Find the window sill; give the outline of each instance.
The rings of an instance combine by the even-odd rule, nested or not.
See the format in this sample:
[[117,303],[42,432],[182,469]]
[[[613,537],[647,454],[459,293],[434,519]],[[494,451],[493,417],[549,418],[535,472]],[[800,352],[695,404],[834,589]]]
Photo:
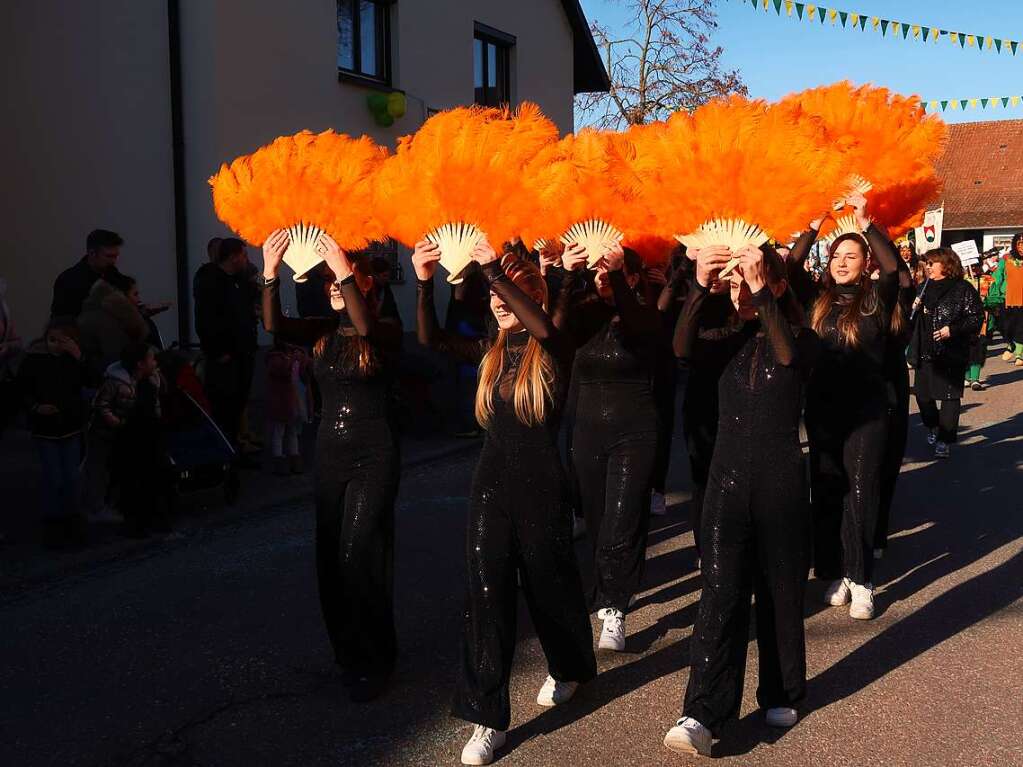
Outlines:
[[385,81],[375,79],[360,75],[347,71],[338,69],[338,82],[350,84],[387,93],[400,92],[400,89],[395,88]]

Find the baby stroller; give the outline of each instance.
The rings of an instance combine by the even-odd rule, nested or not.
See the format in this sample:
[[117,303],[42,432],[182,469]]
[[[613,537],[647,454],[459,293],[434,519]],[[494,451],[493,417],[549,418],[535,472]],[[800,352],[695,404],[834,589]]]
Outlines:
[[223,486],[226,501],[233,505],[238,497],[240,486],[235,459],[235,450],[209,414],[210,407],[201,383],[188,357],[179,348],[160,353],[159,362],[166,384],[162,402],[162,411],[165,430],[165,443],[170,471],[170,504],[173,509],[180,494]]

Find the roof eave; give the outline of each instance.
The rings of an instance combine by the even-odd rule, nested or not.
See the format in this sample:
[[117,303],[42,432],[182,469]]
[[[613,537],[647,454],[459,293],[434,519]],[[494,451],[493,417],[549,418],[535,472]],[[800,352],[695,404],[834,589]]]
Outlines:
[[606,92],[610,91],[610,79],[601,57],[584,12],[578,0],[562,0],[562,4],[571,27],[573,35],[573,67],[574,71],[573,84],[574,93]]

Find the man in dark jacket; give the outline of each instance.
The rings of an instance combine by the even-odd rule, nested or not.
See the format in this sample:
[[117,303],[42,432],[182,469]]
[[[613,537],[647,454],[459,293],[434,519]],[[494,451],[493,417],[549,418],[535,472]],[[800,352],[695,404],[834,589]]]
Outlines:
[[73,318],[79,316],[84,301],[95,282],[109,272],[117,272],[116,266],[123,240],[116,232],[98,229],[88,233],[86,244],[86,254],[78,263],[61,273],[54,282],[51,309],[51,317]]
[[226,238],[221,243],[217,254],[216,269],[208,271],[196,285],[197,332],[205,358],[205,382],[215,420],[228,439],[237,447],[241,419],[250,393],[257,342],[255,307],[259,292],[250,277],[250,264],[245,243],[235,238]]

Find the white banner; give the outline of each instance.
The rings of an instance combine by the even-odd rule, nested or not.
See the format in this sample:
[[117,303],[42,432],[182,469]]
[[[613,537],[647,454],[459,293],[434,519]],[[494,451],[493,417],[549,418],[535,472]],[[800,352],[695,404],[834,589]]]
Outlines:
[[915,229],[916,251],[920,256],[929,250],[940,246],[942,233],[943,213],[943,205],[936,210],[930,210],[925,213],[923,225]]

